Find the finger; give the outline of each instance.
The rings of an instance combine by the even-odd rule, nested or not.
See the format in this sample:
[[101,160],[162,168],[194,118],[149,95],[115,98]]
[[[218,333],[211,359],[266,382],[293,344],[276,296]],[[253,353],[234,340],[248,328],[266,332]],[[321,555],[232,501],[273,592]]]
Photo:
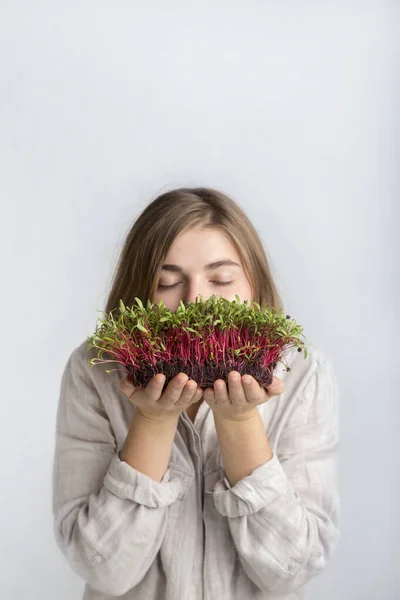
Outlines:
[[120,381],[120,388],[123,393],[129,398],[133,393],[135,391],[135,387],[132,382],[128,374],[127,376]]
[[203,396],[203,392],[205,391],[201,388],[197,387],[197,388],[194,395],[193,394],[192,403],[198,402]]
[[219,379],[214,382],[214,391],[215,401],[220,405],[227,405],[231,404],[230,400],[227,386],[224,380]]
[[176,403],[177,404],[186,404],[190,401],[194,399],[193,398],[197,390],[197,383],[193,380],[188,380],[184,386],[182,390],[181,394]]
[[145,394],[150,401],[157,401],[160,397],[162,393],[165,380],[165,376],[162,374],[158,374],[152,378],[148,383],[144,390]]
[[284,382],[280,379],[278,377],[274,376],[271,385],[267,387],[267,392],[270,397],[277,395],[280,395],[284,390]]
[[214,388],[212,387],[208,387],[203,390],[204,399],[207,403],[211,402],[213,405],[215,402],[215,397]]
[[263,394],[267,394],[266,390],[261,390],[261,387],[257,381],[253,377],[247,374],[242,377],[242,385],[247,401],[254,404],[258,404],[260,401],[260,390]]
[[229,397],[232,404],[246,405],[248,402],[243,387],[240,374],[236,371],[231,371],[228,375],[228,381]]
[[282,393],[284,389],[284,383],[279,378],[274,376],[272,382],[267,389],[261,387],[259,383],[252,377],[247,374],[242,377],[243,388],[246,396],[249,402],[254,402],[258,404],[259,400],[260,391],[261,389],[263,395],[267,395],[269,399],[274,396]]
[[180,373],[172,379],[169,383],[164,393],[164,398],[163,396],[162,402],[164,405],[164,399],[166,404],[170,402],[176,403],[180,398],[182,392],[185,385],[188,381],[189,377],[184,373]]

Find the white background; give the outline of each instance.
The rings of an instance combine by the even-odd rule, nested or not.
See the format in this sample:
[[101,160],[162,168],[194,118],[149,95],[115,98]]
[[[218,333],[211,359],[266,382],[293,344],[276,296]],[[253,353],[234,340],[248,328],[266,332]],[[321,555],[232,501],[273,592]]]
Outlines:
[[73,573],[55,543],[52,530],[51,483],[55,420],[61,374],[71,350],[93,332],[106,298],[113,269],[124,238],[137,215],[156,195],[176,186],[212,185],[231,195],[246,212],[259,231],[287,310],[303,327],[307,339],[330,355],[338,371],[341,387],[341,543],[325,572],[310,582],[307,597],[311,600],[394,600],[400,597],[399,563],[399,459],[398,258],[395,236],[399,228],[399,110],[399,3],[386,1],[246,1],[190,2],[18,1],[0,2],[0,148],[2,352],[3,380],[1,400],[0,595],[3,600],[80,600],[84,582]]

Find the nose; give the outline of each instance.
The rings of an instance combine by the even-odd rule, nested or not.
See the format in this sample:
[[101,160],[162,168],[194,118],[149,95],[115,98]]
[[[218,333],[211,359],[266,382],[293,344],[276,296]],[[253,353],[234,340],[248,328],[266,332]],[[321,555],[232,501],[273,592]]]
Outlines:
[[[200,299],[201,293],[189,292],[186,296],[184,302],[186,304],[190,302],[194,302],[193,303],[196,301],[196,297],[199,301]],[[203,300],[205,301],[207,298],[203,293]]]
[[[196,303],[196,299],[197,297],[199,302],[200,300],[200,295],[204,296],[203,297],[203,302],[205,302],[210,298],[212,294],[208,293],[209,294],[204,294],[198,293],[200,294],[188,294],[185,299],[181,300],[186,304],[190,302]],[[218,298],[219,298],[223,295],[214,292],[214,295]]]
[[210,292],[202,285],[201,281],[192,280],[188,284],[185,291],[185,295],[184,302],[186,303],[191,302],[195,302],[197,297],[198,301],[203,297],[203,301],[206,301],[210,296]]

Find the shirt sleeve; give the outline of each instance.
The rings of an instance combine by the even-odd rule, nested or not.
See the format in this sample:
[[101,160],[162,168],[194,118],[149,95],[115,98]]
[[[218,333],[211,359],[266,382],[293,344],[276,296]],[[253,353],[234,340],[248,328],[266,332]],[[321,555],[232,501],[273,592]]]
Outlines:
[[55,453],[53,467],[53,501],[54,533],[58,546],[66,557],[72,570],[98,591],[117,596],[122,595],[142,580],[159,550],[166,530],[167,506],[186,495],[190,482],[190,476],[184,473],[172,476],[169,467],[160,483],[120,460],[111,426],[85,356],[78,347],[70,355],[62,376],[57,416]]
[[242,565],[250,579],[263,591],[285,594],[301,589],[306,582],[323,571],[338,542],[339,536],[339,515],[340,505],[337,478],[339,450],[339,388],[337,378],[330,359],[320,360],[312,359],[316,362],[307,372],[307,379],[294,410],[282,430],[276,451],[271,459],[254,470],[231,487],[224,471],[213,489],[214,504],[220,513],[228,518],[229,528]]

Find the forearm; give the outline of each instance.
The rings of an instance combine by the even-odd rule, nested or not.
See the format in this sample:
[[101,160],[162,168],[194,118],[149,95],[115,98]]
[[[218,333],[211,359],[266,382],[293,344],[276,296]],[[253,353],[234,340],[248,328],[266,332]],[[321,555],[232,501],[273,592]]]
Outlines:
[[158,421],[153,421],[145,417],[137,410],[133,418],[126,438],[123,446],[120,452],[120,459],[128,464],[133,468],[147,475],[157,482],[161,481],[167,469],[176,432],[179,416],[174,417]]
[[241,479],[251,473],[254,469],[270,460],[273,456],[268,440],[262,420],[256,407],[249,414],[239,419],[229,419],[219,416],[214,413],[214,421],[223,460],[224,468],[228,481],[232,487]]

